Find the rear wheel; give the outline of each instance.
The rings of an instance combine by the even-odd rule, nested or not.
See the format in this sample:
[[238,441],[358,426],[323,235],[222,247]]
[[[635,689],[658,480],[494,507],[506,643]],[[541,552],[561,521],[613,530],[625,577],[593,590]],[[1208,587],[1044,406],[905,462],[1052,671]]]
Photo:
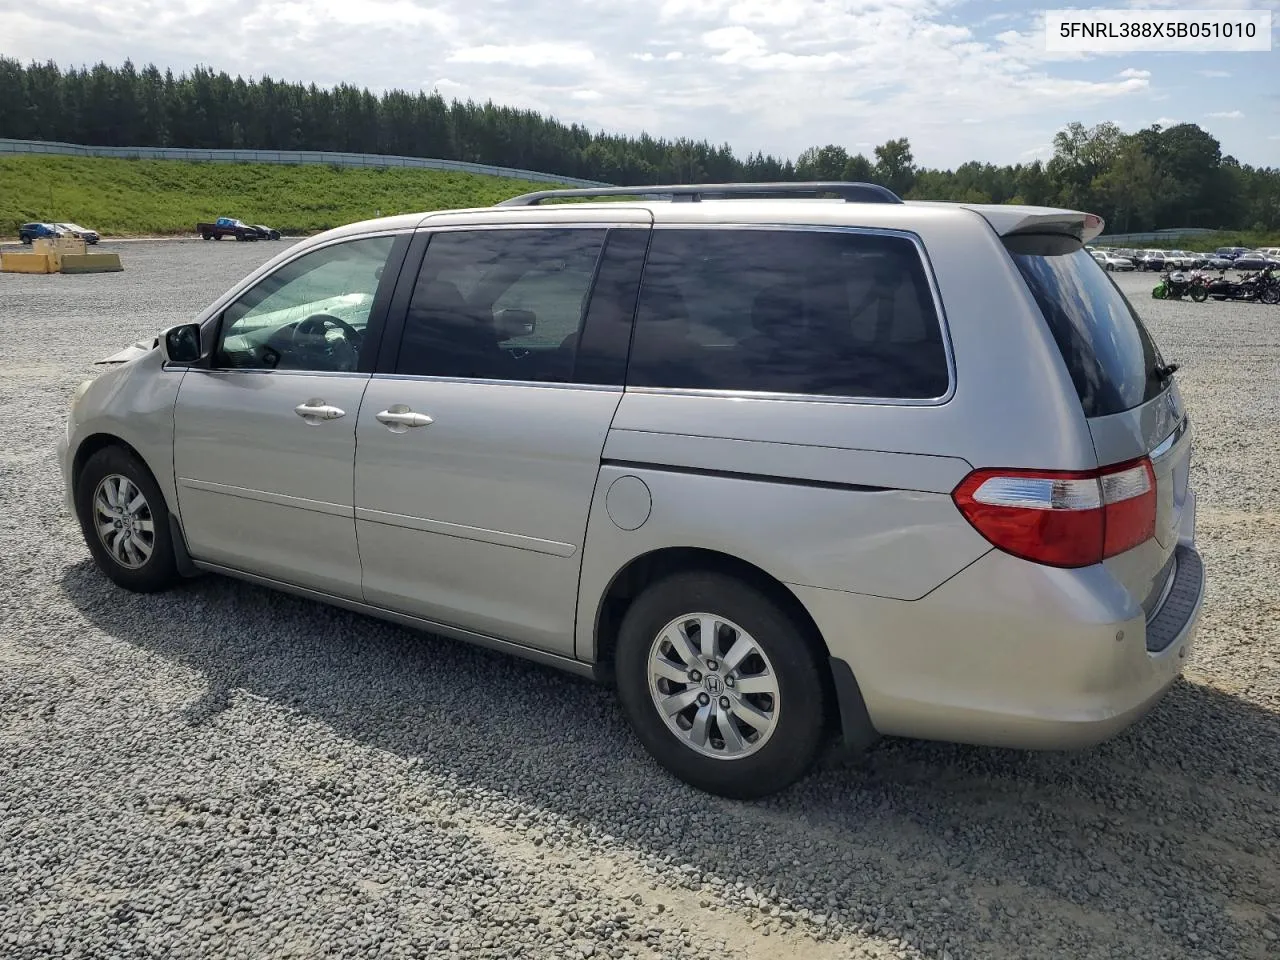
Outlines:
[[1207,287],[1200,285],[1196,285],[1191,288],[1190,295],[1192,300],[1196,302],[1204,302],[1208,297],[1208,292]]
[[1260,298],[1263,303],[1272,305],[1280,303],[1280,287],[1272,286],[1262,291]]
[[757,799],[788,787],[808,771],[822,746],[827,696],[817,657],[800,628],[769,597],[735,578],[712,572],[690,572],[671,576],[650,586],[630,605],[619,630],[616,666],[617,687],[622,706],[645,749],[663,766],[681,780],[707,792],[736,799]]
[[134,454],[120,446],[110,446],[92,455],[81,471],[75,491],[77,514],[87,546],[99,569],[118,585],[134,592],[155,592],[171,586],[179,579],[166,502],[150,471]]

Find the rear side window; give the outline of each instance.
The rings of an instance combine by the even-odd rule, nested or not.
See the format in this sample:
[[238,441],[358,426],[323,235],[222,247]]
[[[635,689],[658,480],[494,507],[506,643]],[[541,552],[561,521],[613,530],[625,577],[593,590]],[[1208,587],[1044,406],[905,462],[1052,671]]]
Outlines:
[[627,381],[630,386],[745,391],[893,399],[935,399],[947,394],[949,376],[940,323],[917,246],[905,237],[844,231],[723,229],[656,229],[643,275]]
[[1129,301],[1102,268],[1082,249],[1073,253],[1051,256],[1015,253],[1011,255],[1044,316],[1059,347],[1087,417],[1101,417],[1129,410],[1159,396],[1164,386],[1155,369],[1163,364],[1159,351]]

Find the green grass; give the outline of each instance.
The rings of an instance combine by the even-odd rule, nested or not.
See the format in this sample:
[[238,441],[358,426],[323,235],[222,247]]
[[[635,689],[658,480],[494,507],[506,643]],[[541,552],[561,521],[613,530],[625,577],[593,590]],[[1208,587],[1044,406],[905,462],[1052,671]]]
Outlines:
[[0,236],[14,237],[22,222],[52,220],[77,223],[108,236],[133,236],[193,234],[196,223],[230,215],[250,223],[263,223],[290,234],[311,233],[381,215],[488,205],[518,194],[555,185],[457,172],[402,168],[368,169],[307,165],[252,164],[23,155],[0,157]]

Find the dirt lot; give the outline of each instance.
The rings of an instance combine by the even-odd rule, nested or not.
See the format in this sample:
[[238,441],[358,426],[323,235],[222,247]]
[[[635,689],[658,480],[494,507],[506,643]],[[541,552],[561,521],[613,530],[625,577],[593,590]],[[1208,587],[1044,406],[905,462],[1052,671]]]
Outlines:
[[1148,719],[1110,743],[1079,754],[1036,754],[901,741],[882,743],[859,765],[822,772],[788,794],[757,806],[718,801],[675,784],[644,757],[608,693],[548,670],[214,577],[157,597],[125,595],[96,573],[62,500],[53,448],[73,389],[97,358],[192,315],[235,279],[288,245],[187,242],[122,243],[123,274],[77,277],[0,275],[0,491],[0,957],[494,957],[871,957],[1280,957],[1280,307],[1152,301],[1153,275],[1120,275],[1179,375],[1196,430],[1200,536],[1211,586],[1200,641],[1187,675]]

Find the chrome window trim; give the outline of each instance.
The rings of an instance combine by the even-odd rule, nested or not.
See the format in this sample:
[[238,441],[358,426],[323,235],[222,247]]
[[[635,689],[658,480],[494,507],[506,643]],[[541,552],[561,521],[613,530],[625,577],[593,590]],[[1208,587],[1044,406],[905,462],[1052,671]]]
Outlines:
[[514,386],[581,390],[622,393],[624,389],[622,385],[618,385],[526,380],[512,380],[489,378],[478,378],[386,373],[373,373],[372,377],[379,380],[392,381],[451,383],[463,383],[496,386]]
[[355,371],[318,371],[269,368],[219,368],[175,367],[176,370],[183,370],[193,373],[215,376],[251,374],[252,375],[267,375],[367,379],[371,378],[374,374]]
[[654,224],[654,230],[723,230],[728,229],[840,233],[893,237],[910,241],[919,256],[938,320],[947,370],[948,386],[944,393],[932,398],[879,398],[873,397],[758,391],[742,389],[714,389],[626,386],[626,393],[728,398],[817,403],[830,403],[875,406],[935,407],[944,405],[954,398],[957,387],[957,375],[948,318],[943,305],[932,263],[921,237],[912,231],[892,228],[764,222],[739,223],[735,222],[662,222]]

